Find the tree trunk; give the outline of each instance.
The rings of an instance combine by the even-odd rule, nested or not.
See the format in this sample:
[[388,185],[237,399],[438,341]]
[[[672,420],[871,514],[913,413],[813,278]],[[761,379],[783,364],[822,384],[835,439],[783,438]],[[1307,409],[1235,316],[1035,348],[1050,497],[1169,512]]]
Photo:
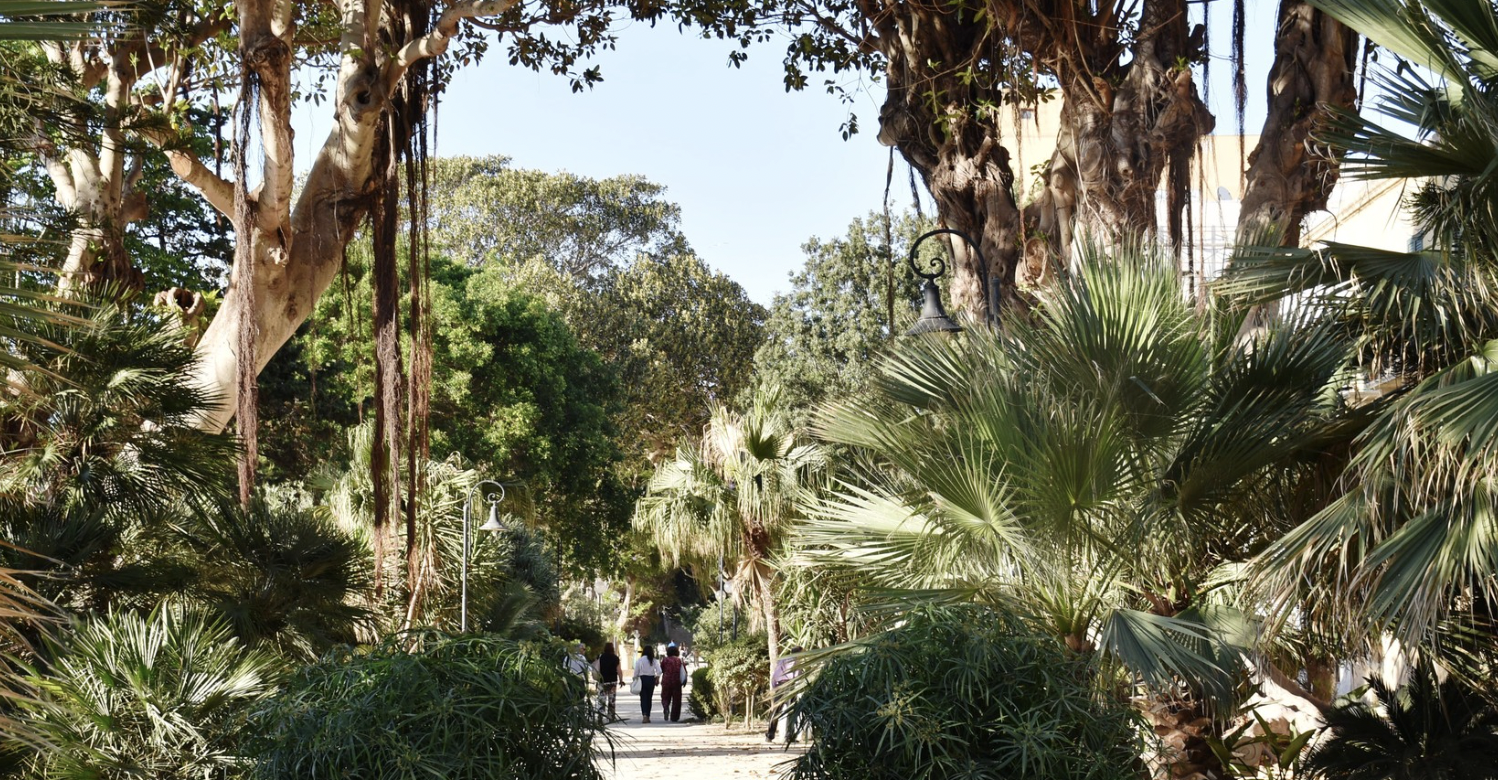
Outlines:
[[[344,248],[370,209],[377,181],[374,160],[378,123],[406,73],[415,63],[444,53],[465,18],[503,14],[519,0],[470,0],[449,5],[430,32],[393,50],[377,39],[380,5],[360,0],[343,0],[342,58],[333,105],[336,121],[308,173],[294,208],[289,208],[293,166],[290,104],[280,99],[290,91],[290,65],[260,74],[262,95],[276,97],[263,99],[259,118],[266,157],[262,185],[257,194],[256,221],[262,239],[257,241],[254,279],[232,278],[221,308],[199,343],[198,383],[218,396],[218,405],[197,421],[204,430],[221,431],[233,415],[236,398],[234,339],[245,311],[244,285],[255,284],[253,316],[258,319],[257,362],[261,370],[291,337],[339,272]],[[199,171],[184,179],[202,188],[207,177]],[[294,3],[276,4],[277,12],[291,13]]]
[[[954,305],[982,318],[1005,300],[1018,300],[1016,287],[1043,283],[1056,269],[1057,261],[1070,256],[1073,233],[1085,232],[1110,245],[1139,242],[1155,234],[1155,194],[1168,168],[1172,235],[1179,243],[1180,217],[1187,193],[1187,171],[1199,138],[1212,130],[1215,121],[1198,96],[1189,65],[1202,57],[1203,32],[1189,29],[1186,0],[1145,0],[1133,38],[1120,34],[1127,25],[1125,3],[1021,0],[987,5],[988,17],[980,20],[958,7],[893,4],[869,18],[878,33],[877,46],[887,61],[887,96],[880,115],[880,141],[898,148],[936,200],[942,225],[963,231],[981,243],[982,259],[954,241],[951,292]],[[1040,81],[1033,73],[1010,72],[1021,65],[1052,70],[1061,85],[1063,126],[1038,199],[1021,210],[1016,200],[1010,154],[1003,144],[1001,106],[1038,100]]]
[[977,58],[974,50],[987,36],[984,23],[963,19],[961,14],[901,4],[879,19],[881,44],[887,60],[887,93],[880,114],[879,141],[895,148],[919,175],[937,203],[941,225],[961,231],[979,243],[982,259],[960,240],[950,241],[955,266],[948,271],[953,306],[981,319],[989,315],[991,291],[997,285],[1009,291],[1019,253],[1020,212],[1014,196],[1010,154],[1002,143],[995,113],[980,108],[984,104],[999,105],[1003,100],[1003,90],[996,84],[966,83],[949,69],[935,65],[931,58],[936,51],[951,55],[951,62]]
[[1314,153],[1312,137],[1332,115],[1331,108],[1352,109],[1356,102],[1355,80],[1358,34],[1303,0],[1281,0],[1274,61],[1267,83],[1268,111],[1260,141],[1250,155],[1237,231],[1238,241],[1266,241],[1285,246],[1298,246],[1302,219],[1311,212],[1323,209],[1338,177],[1340,159],[1329,153]]
[[768,650],[772,672],[779,659],[779,651],[780,631],[778,609],[775,603],[774,589],[771,585],[772,580],[766,579],[760,593],[762,612],[766,630]]
[[[1340,160],[1328,149],[1313,154],[1313,136],[1332,115],[1332,108],[1351,109],[1356,103],[1355,78],[1358,34],[1303,0],[1281,0],[1275,59],[1267,82],[1268,112],[1260,140],[1250,156],[1236,234],[1237,245],[1298,246],[1303,218],[1312,211],[1323,209],[1338,177]],[[1278,317],[1278,302],[1251,308],[1238,334],[1240,340],[1252,339]]]
[[1150,0],[1144,3],[1137,36],[1129,50],[1104,28],[1083,38],[1086,45],[1062,57],[1057,67],[1064,102],[1056,148],[1045,175],[1045,189],[1027,211],[1026,226],[1046,232],[1063,265],[1072,261],[1072,239],[1078,235],[1107,249],[1142,245],[1157,233],[1156,193],[1163,183],[1168,196],[1169,238],[1178,250],[1182,242],[1180,218],[1188,192],[1188,168],[1200,138],[1211,132],[1216,122],[1199,97],[1189,64],[1202,56],[1202,32],[1189,29],[1186,0]]

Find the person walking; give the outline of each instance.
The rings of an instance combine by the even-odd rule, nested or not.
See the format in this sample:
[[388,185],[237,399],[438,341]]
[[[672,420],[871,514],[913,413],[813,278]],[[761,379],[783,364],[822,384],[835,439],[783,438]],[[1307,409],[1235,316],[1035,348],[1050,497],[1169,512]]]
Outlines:
[[680,656],[680,649],[676,644],[672,643],[667,646],[666,657],[660,662],[661,674],[660,678],[662,713],[663,718],[669,722],[679,722],[682,702],[682,691],[686,676],[685,666]]
[[634,678],[641,681],[641,686],[639,691],[642,715],[642,723],[650,723],[650,717],[654,692],[661,673],[661,668],[655,657],[655,648],[649,644],[642,648],[641,655],[634,665]]
[[[782,719],[786,719],[788,728],[791,708],[791,702],[784,699],[784,691],[777,690],[792,680],[800,673],[796,670],[794,656],[805,651],[802,646],[794,646],[789,655],[780,658],[773,669],[770,681],[772,696],[775,702],[765,736],[766,742],[773,742]],[[788,729],[789,742],[795,741],[794,729]]]
[[621,659],[615,651],[614,643],[606,643],[603,651],[596,661],[601,687],[601,692],[609,719],[613,721],[618,720],[616,709],[616,695],[622,669]]

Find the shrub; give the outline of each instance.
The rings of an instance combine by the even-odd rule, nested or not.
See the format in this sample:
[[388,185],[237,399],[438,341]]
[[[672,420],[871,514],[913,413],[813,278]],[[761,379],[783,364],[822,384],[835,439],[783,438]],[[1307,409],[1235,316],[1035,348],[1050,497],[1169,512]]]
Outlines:
[[704,667],[700,667],[691,672],[691,688],[688,698],[688,705],[693,713],[700,719],[706,721],[715,720],[721,716],[718,710],[715,691],[711,678],[711,669]]
[[765,709],[769,693],[769,658],[766,637],[762,634],[746,634],[706,654],[718,712],[731,719],[735,714],[747,714],[746,706],[752,696],[762,714]]
[[450,636],[430,633],[403,635],[368,650],[340,650],[303,670],[253,718],[260,777],[277,780],[339,778],[350,780],[394,780],[398,778],[594,780],[602,777],[593,763],[598,752],[593,736],[604,726],[588,704],[581,680],[564,670],[565,648],[559,643],[522,643],[485,635]]
[[1318,780],[1414,780],[1426,778],[1450,780],[1491,780],[1498,777],[1498,710],[1483,694],[1452,675],[1442,682],[1428,662],[1415,665],[1406,686],[1395,688],[1375,676],[1367,680],[1377,704],[1352,699],[1324,714],[1329,731],[1302,762],[1301,776]]
[[1029,631],[1016,619],[976,606],[916,611],[900,627],[850,646],[827,659],[793,706],[792,720],[809,728],[813,740],[807,753],[797,759],[790,776],[798,780],[901,780],[962,777],[1000,777],[1015,780],[1108,780],[1138,777],[1134,713],[1126,704],[1098,693],[1094,671],[1055,640]]
[[251,707],[273,691],[270,657],[243,648],[224,626],[200,615],[159,608],[148,615],[114,613],[82,624],[58,642],[49,674],[33,673],[27,683],[37,692],[35,701],[22,701],[23,722],[48,745],[32,758],[35,774],[50,778],[197,780],[201,778],[234,776],[246,765],[233,743]]

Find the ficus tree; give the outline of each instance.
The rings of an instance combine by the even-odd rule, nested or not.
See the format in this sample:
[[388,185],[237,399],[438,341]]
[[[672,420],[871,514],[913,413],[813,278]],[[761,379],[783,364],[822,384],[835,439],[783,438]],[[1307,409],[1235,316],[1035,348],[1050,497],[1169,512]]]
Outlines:
[[[952,293],[958,305],[982,315],[1017,288],[1049,278],[1083,232],[1111,244],[1135,243],[1157,233],[1155,193],[1163,187],[1167,195],[1167,236],[1179,252],[1184,239],[1193,162],[1201,139],[1217,126],[1200,93],[1210,56],[1205,17],[1194,17],[1188,0],[1145,0],[1139,3],[1072,0],[999,0],[919,3],[839,0],[771,0],[726,6],[713,0],[680,0],[678,13],[712,35],[733,39],[745,48],[792,31],[784,62],[787,89],[804,89],[822,72],[829,92],[848,94],[840,76],[866,75],[883,81],[886,93],[879,112],[879,141],[896,148],[934,197],[942,223],[979,239],[981,254],[956,244]],[[1244,211],[1254,224],[1267,221],[1286,233],[1308,209],[1321,207],[1335,179],[1336,158],[1328,154],[1308,161],[1304,143],[1329,104],[1351,107],[1356,37],[1338,22],[1299,0],[1283,0],[1275,64],[1268,85],[1270,113],[1246,179],[1257,205]],[[1053,99],[1062,102],[1055,152],[1038,170],[1039,189],[1029,202],[1020,201],[1012,161],[1019,114],[1013,109]],[[1243,61],[1245,2],[1235,0],[1232,48],[1240,135],[1247,92]],[[858,129],[854,116],[844,128],[845,135]]]

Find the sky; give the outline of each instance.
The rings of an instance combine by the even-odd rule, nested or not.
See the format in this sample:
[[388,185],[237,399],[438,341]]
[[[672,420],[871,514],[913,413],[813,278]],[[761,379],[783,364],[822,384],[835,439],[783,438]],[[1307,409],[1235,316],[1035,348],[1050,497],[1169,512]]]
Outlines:
[[[605,80],[590,90],[573,94],[567,79],[507,65],[500,47],[492,47],[486,61],[459,71],[439,107],[437,155],[507,155],[515,166],[601,178],[636,173],[667,187],[666,197],[682,207],[682,231],[701,258],[739,282],[753,299],[765,305],[790,288],[789,277],[805,260],[800,247],[811,237],[830,238],[844,234],[851,220],[881,208],[889,151],[876,140],[882,85],[864,82],[849,106],[815,86],[805,92],[787,93],[782,84],[781,45],[772,42],[751,49],[748,61],[738,70],[727,64],[734,43],[696,38],[670,24],[631,23],[620,29],[617,49],[597,56]],[[1249,0],[1247,26],[1249,100],[1248,133],[1256,133],[1263,120],[1263,86],[1271,56],[1276,2]],[[1215,1],[1211,29],[1215,51],[1209,95],[1220,133],[1235,133],[1227,52],[1232,3]],[[331,126],[326,104],[298,111],[296,152],[300,167],[308,166]],[[898,211],[912,204],[907,170],[897,154],[890,208]],[[858,116],[862,131],[844,142],[839,129],[850,111]]]

